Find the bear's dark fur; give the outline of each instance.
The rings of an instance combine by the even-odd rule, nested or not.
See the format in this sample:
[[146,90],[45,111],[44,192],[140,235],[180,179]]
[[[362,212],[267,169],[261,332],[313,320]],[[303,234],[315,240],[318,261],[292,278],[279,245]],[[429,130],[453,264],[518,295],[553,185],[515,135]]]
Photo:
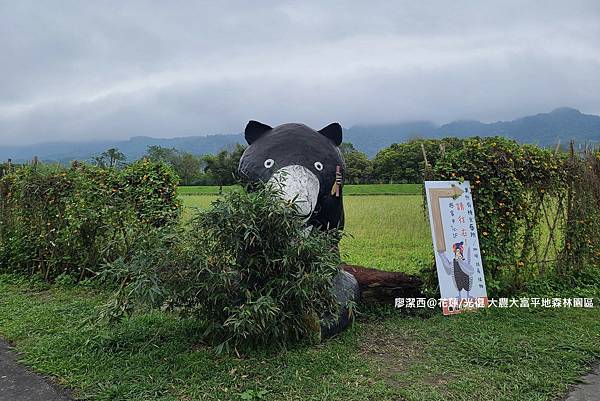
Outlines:
[[[299,172],[311,177],[311,172],[318,180],[318,196],[307,221],[307,225],[325,229],[337,228],[343,230],[344,222],[344,216],[342,196],[343,174],[345,165],[339,146],[342,140],[342,127],[337,123],[333,123],[319,131],[314,130],[305,125],[293,123],[285,124],[273,128],[267,125],[254,121],[250,121],[245,130],[245,137],[249,145],[241,157],[238,171],[242,180],[248,183],[267,182],[279,171],[289,166],[301,166],[305,169],[296,168],[295,172]],[[303,187],[304,183],[298,183],[294,188]],[[334,187],[337,178],[338,186]]]

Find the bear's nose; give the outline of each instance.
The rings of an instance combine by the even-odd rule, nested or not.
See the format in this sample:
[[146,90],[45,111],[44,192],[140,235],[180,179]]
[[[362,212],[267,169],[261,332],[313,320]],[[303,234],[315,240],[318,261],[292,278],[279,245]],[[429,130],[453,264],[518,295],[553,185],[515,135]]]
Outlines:
[[310,217],[316,207],[320,186],[319,181],[315,174],[306,167],[299,165],[291,165],[278,169],[267,182],[280,190],[284,199],[290,201],[294,200],[298,211],[298,214],[303,217]]

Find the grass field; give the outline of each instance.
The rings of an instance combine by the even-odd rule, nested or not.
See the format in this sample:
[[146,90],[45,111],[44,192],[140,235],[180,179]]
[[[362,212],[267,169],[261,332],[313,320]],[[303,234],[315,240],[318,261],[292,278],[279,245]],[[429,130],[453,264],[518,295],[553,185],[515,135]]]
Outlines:
[[[75,388],[75,396],[90,400],[344,400],[469,401],[474,400],[507,401],[511,400],[549,401],[558,399],[600,356],[600,308],[586,309],[491,309],[449,317],[428,311],[412,316],[393,310],[363,313],[353,328],[319,346],[299,345],[280,353],[256,353],[240,357],[233,355],[217,356],[201,342],[202,327],[192,321],[179,320],[163,312],[140,313],[131,319],[111,326],[93,323],[97,308],[108,300],[108,293],[89,287],[33,284],[10,276],[0,276],[0,334],[13,343],[22,354],[23,362],[37,371],[53,376],[61,384]],[[423,214],[420,196],[365,196],[345,197],[348,236],[342,240],[341,248],[347,262],[393,270],[414,271],[419,261],[430,262],[431,244],[428,224]],[[189,218],[194,207],[207,208],[216,196],[183,196],[185,218]]]
[[[344,185],[344,196],[363,195],[411,195],[420,194],[422,190],[422,184],[371,184],[367,185]],[[178,189],[179,195],[219,195],[219,186],[183,186]],[[223,192],[234,190],[239,186],[224,186],[222,189]]]
[[600,309],[494,309],[450,317],[440,315],[412,317],[396,313],[376,317],[361,316],[353,329],[318,346],[299,345],[285,352],[274,354],[253,354],[240,358],[233,355],[217,356],[200,342],[201,329],[191,321],[183,321],[161,312],[144,313],[113,326],[95,325],[90,322],[98,306],[106,301],[106,294],[91,289],[55,286],[51,288],[16,283],[9,277],[0,277],[0,333],[22,352],[22,361],[35,370],[55,377],[59,383],[76,388],[75,396],[91,400],[119,401],[130,400],[395,400],[422,401],[462,400],[511,401],[516,400],[539,401],[553,400],[581,375],[600,354]]
[[[422,197],[418,195],[396,196],[382,196],[368,195],[347,197],[343,199],[346,219],[345,234],[340,247],[344,261],[348,263],[394,271],[416,272],[419,261],[426,263],[431,262],[433,255],[429,224],[423,212],[422,205]],[[182,197],[184,208],[184,219],[190,218],[195,208],[202,209],[209,207],[218,196],[193,195]]]
[[179,186],[178,189],[178,195],[218,195],[220,190],[223,192],[227,192],[235,190],[239,188],[239,186],[224,186],[221,188],[218,186]]

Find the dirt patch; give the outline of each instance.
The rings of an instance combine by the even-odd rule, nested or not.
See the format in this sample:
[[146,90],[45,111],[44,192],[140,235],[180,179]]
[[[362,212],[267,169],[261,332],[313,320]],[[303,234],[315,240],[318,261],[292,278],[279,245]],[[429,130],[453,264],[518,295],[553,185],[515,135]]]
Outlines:
[[[411,367],[417,364],[427,362],[425,353],[430,344],[415,333],[405,332],[400,333],[382,325],[374,324],[369,324],[361,338],[358,350],[359,356],[369,359],[376,370],[377,377],[384,380],[387,385],[397,388],[404,388],[414,384],[414,377],[411,378]],[[436,374],[420,375],[418,381],[422,384],[437,388],[443,392],[448,383],[456,379],[453,374],[444,373],[443,375]]]
[[365,333],[361,338],[358,350],[358,354],[370,360],[377,370],[379,374],[388,384],[401,387],[405,385],[398,380],[399,376],[407,373],[412,365],[419,362],[423,359],[423,354],[426,346],[424,342],[405,333],[396,333],[384,327],[374,324],[370,324]]

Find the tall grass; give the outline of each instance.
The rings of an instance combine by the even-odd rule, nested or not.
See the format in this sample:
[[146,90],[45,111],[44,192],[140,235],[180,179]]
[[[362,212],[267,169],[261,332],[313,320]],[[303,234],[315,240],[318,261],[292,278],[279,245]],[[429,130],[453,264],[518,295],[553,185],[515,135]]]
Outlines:
[[[348,263],[392,271],[400,271],[414,273],[419,269],[419,263],[430,263],[432,259],[432,244],[429,225],[422,208],[422,197],[418,195],[396,196],[385,196],[368,195],[364,196],[352,196],[344,198],[344,205],[346,218],[345,235],[340,246],[343,260]],[[184,208],[184,221],[190,219],[193,208],[207,209],[218,196],[206,196],[196,195],[182,197]]]
[[351,197],[344,199],[346,216],[346,236],[341,243],[342,258],[348,263],[378,268],[385,270],[413,273],[418,270],[420,262],[425,263],[431,262],[433,253],[429,224],[423,212],[421,195],[399,196],[369,196]]

